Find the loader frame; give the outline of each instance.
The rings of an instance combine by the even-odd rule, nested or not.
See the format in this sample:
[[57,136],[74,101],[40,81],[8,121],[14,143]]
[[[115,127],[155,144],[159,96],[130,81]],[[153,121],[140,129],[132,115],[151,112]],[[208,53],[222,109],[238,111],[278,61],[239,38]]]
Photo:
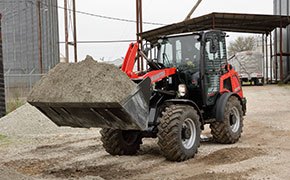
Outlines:
[[[158,88],[151,89],[151,96],[149,104],[150,110],[149,109],[148,131],[156,129],[159,122],[160,115],[169,104],[182,104],[189,105],[195,108],[201,118],[202,130],[204,124],[214,122],[217,117],[221,117],[217,114],[224,109],[216,105],[220,97],[224,94],[230,94],[237,97],[243,106],[244,115],[246,112],[246,101],[244,97],[240,83],[239,75],[225,59],[219,66],[218,76],[219,86],[218,93],[209,94],[205,92],[207,88],[206,78],[200,79],[200,87],[202,99],[202,102],[196,103],[193,99],[186,97],[177,97],[177,88],[167,91],[159,88],[167,89],[166,85],[166,81],[171,78],[176,79],[172,81],[176,81],[179,71],[177,67],[165,67],[155,70],[149,70],[142,72],[134,72],[133,69],[138,57],[141,56],[147,60],[148,64],[149,64],[153,61],[148,59],[140,48],[137,42],[130,44],[121,69],[134,81],[138,84],[142,79],[151,78],[151,84]],[[170,37],[179,37],[183,36],[188,37],[193,34],[196,35],[200,35],[202,44],[200,64],[200,77],[205,77],[207,72],[205,71],[207,65],[205,61],[205,43],[213,38],[219,39],[220,41],[225,42],[225,33],[218,31],[208,31],[204,32],[167,36]],[[207,100],[209,95],[210,96],[214,97],[214,102],[209,103]],[[151,48],[161,48],[157,45],[152,45]],[[218,118],[218,121],[222,121],[222,118]],[[162,37],[163,39],[168,37]]]

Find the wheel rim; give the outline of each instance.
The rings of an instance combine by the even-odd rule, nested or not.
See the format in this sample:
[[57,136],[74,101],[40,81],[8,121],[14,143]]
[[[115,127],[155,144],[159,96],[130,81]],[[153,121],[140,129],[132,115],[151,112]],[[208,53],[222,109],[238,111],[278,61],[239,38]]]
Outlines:
[[122,134],[124,142],[128,145],[132,145],[136,142],[138,138],[138,134],[130,132],[123,131]]
[[194,144],[196,140],[196,126],[193,120],[189,118],[187,118],[184,122],[182,126],[182,143],[184,147],[184,148],[188,149],[192,148],[192,147]]
[[240,126],[240,115],[239,111],[237,107],[232,107],[231,111],[230,112],[230,124],[232,132],[234,132],[234,133],[238,131]]

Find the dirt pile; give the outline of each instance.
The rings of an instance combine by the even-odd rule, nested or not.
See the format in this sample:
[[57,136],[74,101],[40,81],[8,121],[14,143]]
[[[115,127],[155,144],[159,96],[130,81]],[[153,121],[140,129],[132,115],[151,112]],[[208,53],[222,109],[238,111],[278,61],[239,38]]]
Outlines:
[[65,127],[59,127],[56,125],[38,110],[34,107],[27,103],[26,104],[17,109],[11,113],[0,119],[0,134],[2,134],[10,136],[17,136],[34,135],[38,136],[38,135],[66,133],[86,133],[93,132],[97,133],[98,132],[97,128],[96,130],[90,129],[81,129]]
[[132,91],[136,88],[136,84],[130,80],[128,76],[113,65],[102,63],[98,63],[89,56],[84,61],[75,64],[61,63],[54,68],[35,85],[28,98],[28,102],[57,102],[62,103],[73,102],[71,103],[79,102],[84,103],[113,102],[119,103],[132,93]]
[[1,180],[13,180],[11,179],[16,180],[33,180],[34,178],[23,176],[25,175],[20,174],[13,169],[12,169],[5,167],[0,166],[0,174]]

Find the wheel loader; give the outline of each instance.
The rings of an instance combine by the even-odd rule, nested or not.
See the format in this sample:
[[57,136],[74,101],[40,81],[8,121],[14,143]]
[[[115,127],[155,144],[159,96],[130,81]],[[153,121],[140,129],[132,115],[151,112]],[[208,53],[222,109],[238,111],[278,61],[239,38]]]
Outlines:
[[[205,125],[209,123],[213,140],[218,143],[229,144],[237,142],[241,136],[243,125],[243,118],[246,113],[246,98],[244,97],[238,74],[227,61],[225,33],[217,30],[169,35],[160,37],[142,50],[137,43],[130,44],[120,70],[124,73],[136,84],[136,88],[125,100],[116,103],[106,102],[85,103],[81,102],[67,103],[38,101],[29,103],[35,106],[56,124],[75,127],[101,127],[101,139],[104,149],[112,155],[133,155],[137,153],[142,143],[142,138],[158,138],[158,143],[161,152],[168,161],[183,161],[194,157],[200,145],[200,137]],[[140,57],[146,60],[146,70],[140,71],[134,70]],[[152,56],[148,55],[150,51],[154,52]]]

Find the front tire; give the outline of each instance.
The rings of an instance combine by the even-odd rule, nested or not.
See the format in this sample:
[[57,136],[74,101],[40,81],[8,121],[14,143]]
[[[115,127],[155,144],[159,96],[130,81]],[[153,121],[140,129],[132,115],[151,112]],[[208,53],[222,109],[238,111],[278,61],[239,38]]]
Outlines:
[[140,144],[142,144],[142,139],[139,132],[133,131],[128,131],[113,129],[102,129],[100,132],[102,136],[101,141],[103,142],[103,146],[108,153],[112,155],[133,155],[137,153],[140,148]]
[[226,105],[226,106],[224,114],[224,121],[222,122],[215,122],[211,123],[210,127],[211,129],[211,133],[213,136],[213,138],[216,142],[224,144],[232,144],[237,142],[241,136],[243,125],[243,113],[242,106],[240,102],[237,97],[231,96],[233,97],[230,97]]
[[200,144],[200,137],[201,131],[200,126],[199,116],[194,108],[190,106],[184,105],[170,105],[164,112],[159,124],[158,129],[158,144],[160,148],[162,153],[166,158],[167,160],[174,161],[183,161],[194,157]]

